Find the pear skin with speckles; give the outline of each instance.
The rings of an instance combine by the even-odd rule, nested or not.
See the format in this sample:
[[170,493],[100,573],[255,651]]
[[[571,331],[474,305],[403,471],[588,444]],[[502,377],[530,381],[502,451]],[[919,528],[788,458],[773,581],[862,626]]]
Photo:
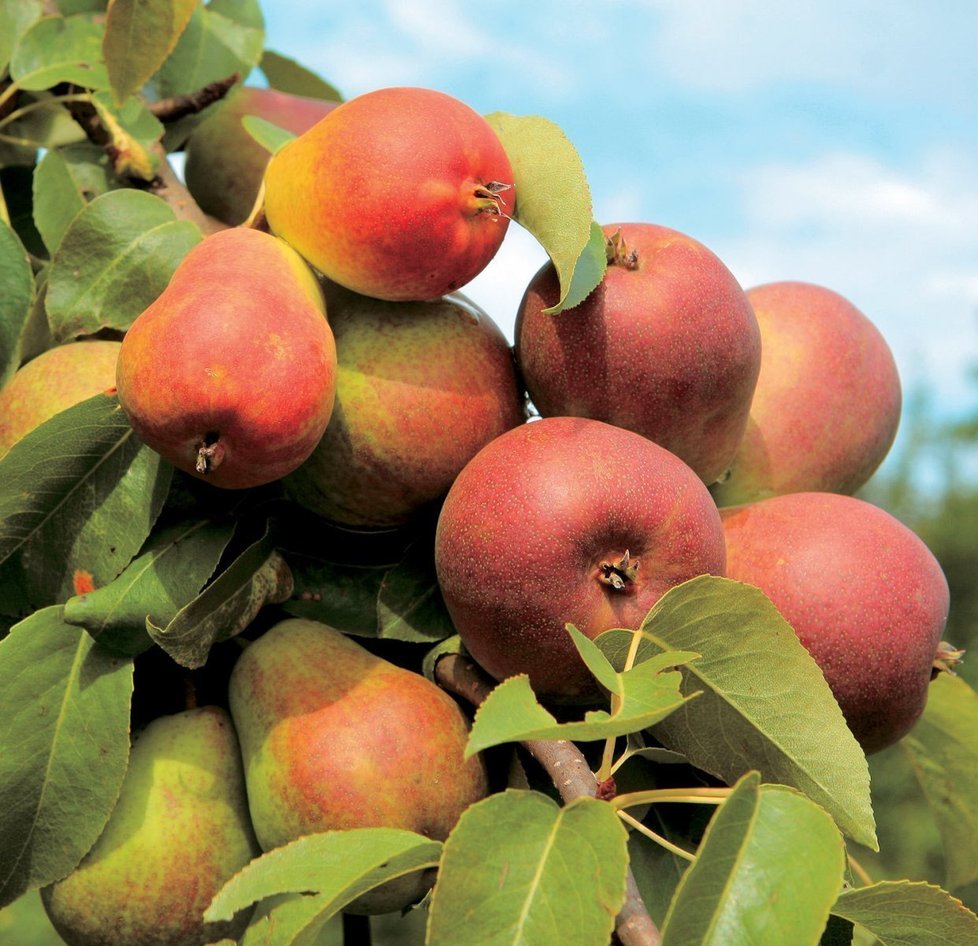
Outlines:
[[287,244],[265,232],[238,227],[210,234],[184,257],[161,295],[137,317],[125,335],[118,357],[116,378],[120,403],[139,438],[178,468],[221,488],[244,488],[266,484],[287,475],[308,457],[325,430],[334,406],[336,378],[336,348],[318,281],[305,262]]
[[[480,756],[462,759],[469,725],[454,699],[425,677],[379,657],[345,635],[319,622],[297,618],[280,621],[248,646],[235,665],[229,683],[230,708],[241,743],[252,822],[262,848],[268,850],[310,833],[366,827],[401,828],[443,841],[467,807],[487,794],[486,773]],[[398,910],[420,897],[432,883],[431,872],[417,872],[377,888],[355,902],[352,912],[380,913]]]
[[225,882],[260,852],[248,815],[240,751],[229,714],[219,707],[204,706],[154,720],[136,737],[119,799],[100,838],[78,866],[68,877],[42,890],[42,901],[55,928],[69,946],[203,946],[226,937],[238,938],[248,923],[247,913],[228,922],[204,923],[203,913]]

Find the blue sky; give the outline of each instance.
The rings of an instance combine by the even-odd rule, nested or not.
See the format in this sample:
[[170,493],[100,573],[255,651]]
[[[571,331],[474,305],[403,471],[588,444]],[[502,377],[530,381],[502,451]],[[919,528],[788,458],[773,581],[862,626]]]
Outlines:
[[[312,5],[305,0],[269,0],[265,5],[268,46],[297,59],[331,81],[348,97],[386,85],[423,85],[454,94],[478,110],[542,115],[559,124],[580,152],[591,187],[598,222],[648,221],[671,226],[698,239],[720,256],[745,287],[779,279],[802,279],[827,285],[848,297],[874,321],[892,345],[907,391],[926,379],[940,408],[954,414],[976,402],[965,372],[978,358],[978,9],[976,0],[829,0],[776,3],[771,0],[485,0],[479,4],[448,0],[380,0]],[[465,291],[485,308],[509,336],[523,287],[545,258],[535,240],[513,226],[497,258]]]

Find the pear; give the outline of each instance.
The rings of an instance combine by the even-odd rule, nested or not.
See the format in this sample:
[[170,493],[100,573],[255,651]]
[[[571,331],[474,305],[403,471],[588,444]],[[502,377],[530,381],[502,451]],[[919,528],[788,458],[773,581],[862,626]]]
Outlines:
[[228,936],[237,938],[247,924],[247,914],[225,923],[205,923],[201,915],[224,883],[260,852],[248,816],[240,752],[230,718],[224,709],[208,706],[154,719],[134,740],[129,767],[116,805],[98,842],[69,876],[42,890],[42,899],[53,925],[70,946],[202,946]]
[[114,389],[117,358],[121,345],[120,341],[99,339],[69,342],[46,350],[19,368],[0,390],[0,457],[6,454],[12,445],[45,421],[79,402],[109,389]]
[[245,221],[253,209],[270,153],[251,136],[242,123],[244,116],[257,116],[296,134],[303,133],[337,106],[337,102],[300,96],[272,89],[243,86],[238,88],[222,102],[208,110],[207,116],[193,132],[186,144],[185,178],[187,187],[199,205],[205,212],[230,225],[236,225]]
[[238,227],[212,234],[194,247],[180,263],[162,294],[135,319],[125,336],[118,358],[117,383],[120,403],[138,437],[180,469],[222,488],[241,488],[260,485],[283,477],[306,459],[320,439],[332,413],[336,381],[336,349],[319,284],[304,260],[281,240],[261,231]]
[[[233,669],[229,683],[230,708],[242,749],[251,818],[262,849],[269,850],[308,833],[366,827],[397,827],[443,841],[467,806],[486,795],[486,769],[478,756],[462,760],[469,724],[452,698],[424,676],[390,663],[329,626],[305,619],[285,619],[248,646]],[[431,872],[418,872],[382,886],[355,901],[349,912],[380,913],[398,910],[420,897],[432,883]]]

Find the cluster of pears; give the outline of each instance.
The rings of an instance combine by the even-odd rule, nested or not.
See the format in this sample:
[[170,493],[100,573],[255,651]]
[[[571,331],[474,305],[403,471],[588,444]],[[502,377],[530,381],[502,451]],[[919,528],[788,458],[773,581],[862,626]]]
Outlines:
[[[127,773],[116,805],[97,843],[68,877],[42,890],[42,900],[55,927],[70,946],[201,946],[226,937],[237,938],[249,923],[250,910],[225,923],[204,922],[203,915],[214,896],[231,877],[262,852],[307,834],[358,827],[397,827],[443,841],[465,808],[488,791],[481,757],[462,758],[469,724],[453,699],[419,673],[397,666],[329,627],[305,619],[285,619],[248,645],[234,666],[228,684],[228,707],[204,706],[153,719],[134,739]],[[380,913],[398,910],[420,898],[432,884],[431,872],[418,872],[388,881],[347,906],[349,912]]]

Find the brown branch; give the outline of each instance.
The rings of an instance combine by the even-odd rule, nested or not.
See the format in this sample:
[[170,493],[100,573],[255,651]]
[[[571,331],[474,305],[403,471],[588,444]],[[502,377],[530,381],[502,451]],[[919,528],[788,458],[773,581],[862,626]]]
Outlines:
[[197,114],[215,102],[225,97],[241,77],[239,72],[235,72],[225,78],[209,83],[192,93],[162,99],[147,105],[148,110],[164,124],[170,123],[192,114]]
[[162,146],[158,142],[153,148],[159,159],[159,168],[156,178],[149,184],[149,189],[167,203],[174,212],[178,219],[189,220],[197,224],[205,236],[226,228],[226,224],[204,213],[173,169]]
[[[588,763],[575,744],[566,740],[529,740],[521,743],[550,776],[562,798],[566,803],[578,797],[596,797],[598,785]],[[477,706],[483,702],[495,685],[474,662],[457,654],[446,654],[437,661],[434,672],[435,678],[442,687]],[[627,872],[625,904],[616,919],[615,935],[622,946],[659,946],[661,939],[660,933],[645,906],[630,868]]]

